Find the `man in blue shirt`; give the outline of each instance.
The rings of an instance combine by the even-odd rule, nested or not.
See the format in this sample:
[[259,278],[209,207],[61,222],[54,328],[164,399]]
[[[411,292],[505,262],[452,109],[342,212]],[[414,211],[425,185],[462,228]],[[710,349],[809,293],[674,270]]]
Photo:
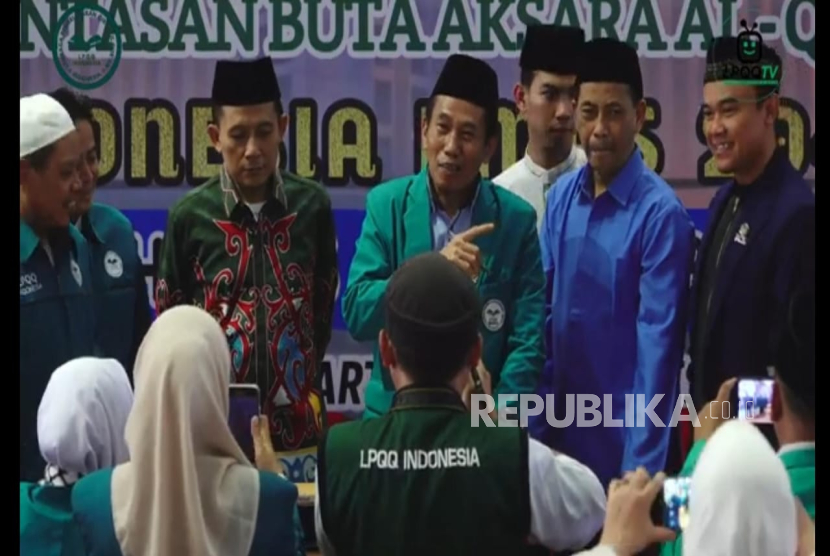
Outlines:
[[118,359],[132,379],[132,369],[137,350],[151,322],[149,298],[141,260],[138,254],[132,225],[125,215],[114,207],[92,202],[98,176],[98,151],[93,130],[93,116],[90,99],[62,87],[49,95],[59,102],[73,119],[82,151],[78,164],[81,186],[74,196],[72,221],[88,242],[91,258],[92,279],[95,297],[98,328],[97,339],[103,356]]
[[621,42],[603,38],[587,43],[577,111],[577,129],[588,156],[588,165],[563,176],[550,191],[540,237],[543,263],[547,278],[547,359],[540,382],[540,394],[555,394],[555,418],[565,419],[566,395],[594,395],[599,403],[593,414],[603,420],[592,424],[591,406],[576,399],[567,412],[574,420],[552,428],[547,418],[550,408],[530,421],[531,432],[540,440],[588,465],[607,487],[611,479],[643,465],[651,474],[664,470],[671,436],[669,426],[677,398],[682,357],[689,276],[693,258],[694,227],[686,211],[669,185],[646,166],[635,140],[645,119],[642,78],[636,51]]

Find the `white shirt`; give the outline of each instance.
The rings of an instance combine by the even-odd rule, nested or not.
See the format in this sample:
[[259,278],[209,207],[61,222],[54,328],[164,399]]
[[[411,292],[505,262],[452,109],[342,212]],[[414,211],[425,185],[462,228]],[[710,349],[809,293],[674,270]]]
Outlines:
[[563,162],[551,169],[545,169],[533,162],[527,153],[523,158],[505,170],[495,178],[493,182],[520,196],[530,204],[537,212],[537,229],[540,230],[545,210],[545,187],[553,185],[561,175],[584,166],[587,162],[587,158],[583,149],[574,144],[569,155]]
[[265,202],[250,203],[246,203],[253,215],[254,219],[258,221],[260,214]]
[[[531,437],[528,448],[529,482],[531,514],[530,532],[533,538],[540,544],[552,550],[572,550],[584,546],[591,541],[602,527],[605,515],[606,499],[605,491],[596,475],[586,466],[563,454],[555,452]],[[315,527],[318,546],[323,556],[335,556],[336,552],[327,537],[323,528],[320,511],[319,494],[318,490],[315,499]]]

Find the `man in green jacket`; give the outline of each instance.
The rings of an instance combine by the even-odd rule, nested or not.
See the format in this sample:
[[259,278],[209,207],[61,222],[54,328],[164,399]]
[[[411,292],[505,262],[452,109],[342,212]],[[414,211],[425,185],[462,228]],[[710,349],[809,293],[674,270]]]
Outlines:
[[91,253],[92,277],[96,303],[97,341],[102,356],[118,360],[132,380],[133,363],[139,347],[151,323],[149,298],[141,260],[138,253],[132,224],[117,208],[93,202],[98,173],[98,151],[94,134],[92,106],[89,98],[62,87],[49,94],[65,108],[75,123],[82,150],[81,159],[81,187],[75,196],[71,219],[86,239]]
[[214,119],[207,132],[223,160],[219,175],[184,195],[170,210],[158,273],[155,302],[159,314],[176,304],[195,304],[212,314],[225,330],[232,352],[233,382],[257,384],[260,391],[261,413],[268,417],[274,448],[282,456],[288,478],[296,482],[313,482],[316,465],[316,449],[324,423],[325,412],[321,381],[321,365],[329,344],[337,279],[336,236],[330,199],[323,186],[279,169],[279,148],[289,121],[283,110],[279,87],[270,57],[251,61],[218,61],[213,85]]
[[[463,55],[450,56],[432,93],[422,125],[422,140],[427,152],[427,167],[418,174],[392,180],[373,188],[366,199],[366,215],[351,266],[341,309],[348,328],[355,341],[376,341],[383,324],[382,301],[387,282],[394,271],[406,260],[423,252],[438,251],[463,270],[476,283],[483,302],[480,325],[485,344],[481,364],[492,377],[496,395],[533,393],[544,361],[544,282],[534,209],[525,200],[481,177],[480,169],[496,150],[498,129],[497,114],[499,101],[497,75],[485,62]],[[376,417],[389,411],[394,391],[388,370],[383,367],[376,345],[372,375],[366,389],[364,418]]]
[[70,222],[73,198],[80,186],[78,161],[81,154],[78,135],[71,117],[57,101],[45,94],[38,94],[20,99],[20,376],[20,481],[37,481],[43,477],[46,464],[39,451],[37,436],[37,417],[38,407],[52,372],[67,361],[82,356],[97,355],[95,345],[95,317],[89,252],[85,240]]
[[[383,296],[384,330],[379,334],[380,355],[396,389],[391,410],[381,417],[334,425],[320,448],[315,527],[322,554],[358,554],[362,556],[411,555],[524,555],[534,553],[529,545],[538,544],[550,550],[569,550],[584,547],[601,528],[607,500],[599,479],[588,467],[529,438],[526,429],[515,427],[485,427],[469,411],[475,381],[472,376],[482,353],[482,336],[479,331],[483,300],[468,275],[437,253],[425,253],[409,260],[393,273]],[[492,388],[487,373],[481,373],[482,391],[489,396]]]

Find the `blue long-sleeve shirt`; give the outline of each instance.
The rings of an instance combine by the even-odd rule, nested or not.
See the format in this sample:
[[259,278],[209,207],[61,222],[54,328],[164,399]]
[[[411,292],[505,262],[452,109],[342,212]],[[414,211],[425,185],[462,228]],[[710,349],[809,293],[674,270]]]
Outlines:
[[[605,485],[626,471],[644,466],[651,474],[664,469],[669,446],[671,418],[678,398],[678,386],[682,360],[690,274],[694,253],[694,228],[689,215],[669,185],[645,165],[637,148],[604,194],[594,199],[592,171],[589,165],[563,176],[550,191],[540,236],[543,264],[547,279],[546,314],[547,358],[540,381],[539,394],[555,394],[557,418],[565,418],[566,394],[574,394],[573,422],[565,428],[551,428],[544,413],[530,421],[531,435],[589,466]],[[577,427],[580,415],[577,394],[590,394],[599,397],[602,423],[591,428]],[[653,410],[665,427],[654,426],[646,414],[644,421],[635,412],[639,402],[645,408],[658,393],[664,395]],[[626,393],[630,395],[628,423],[626,419]],[[610,418],[624,421],[609,427]]]

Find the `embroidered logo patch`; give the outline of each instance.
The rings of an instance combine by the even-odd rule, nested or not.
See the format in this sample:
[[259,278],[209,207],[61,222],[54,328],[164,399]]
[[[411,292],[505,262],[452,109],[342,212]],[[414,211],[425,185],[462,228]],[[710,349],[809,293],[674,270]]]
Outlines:
[[123,266],[123,262],[120,256],[114,251],[111,250],[106,252],[104,259],[104,268],[108,275],[113,278],[118,278],[122,276],[124,271]]
[[505,308],[502,302],[495,299],[490,299],[484,306],[482,312],[482,318],[485,328],[492,332],[497,332],[503,327],[505,319]]
[[743,223],[740,227],[734,238],[735,242],[740,244],[746,246],[750,229],[748,223]]

